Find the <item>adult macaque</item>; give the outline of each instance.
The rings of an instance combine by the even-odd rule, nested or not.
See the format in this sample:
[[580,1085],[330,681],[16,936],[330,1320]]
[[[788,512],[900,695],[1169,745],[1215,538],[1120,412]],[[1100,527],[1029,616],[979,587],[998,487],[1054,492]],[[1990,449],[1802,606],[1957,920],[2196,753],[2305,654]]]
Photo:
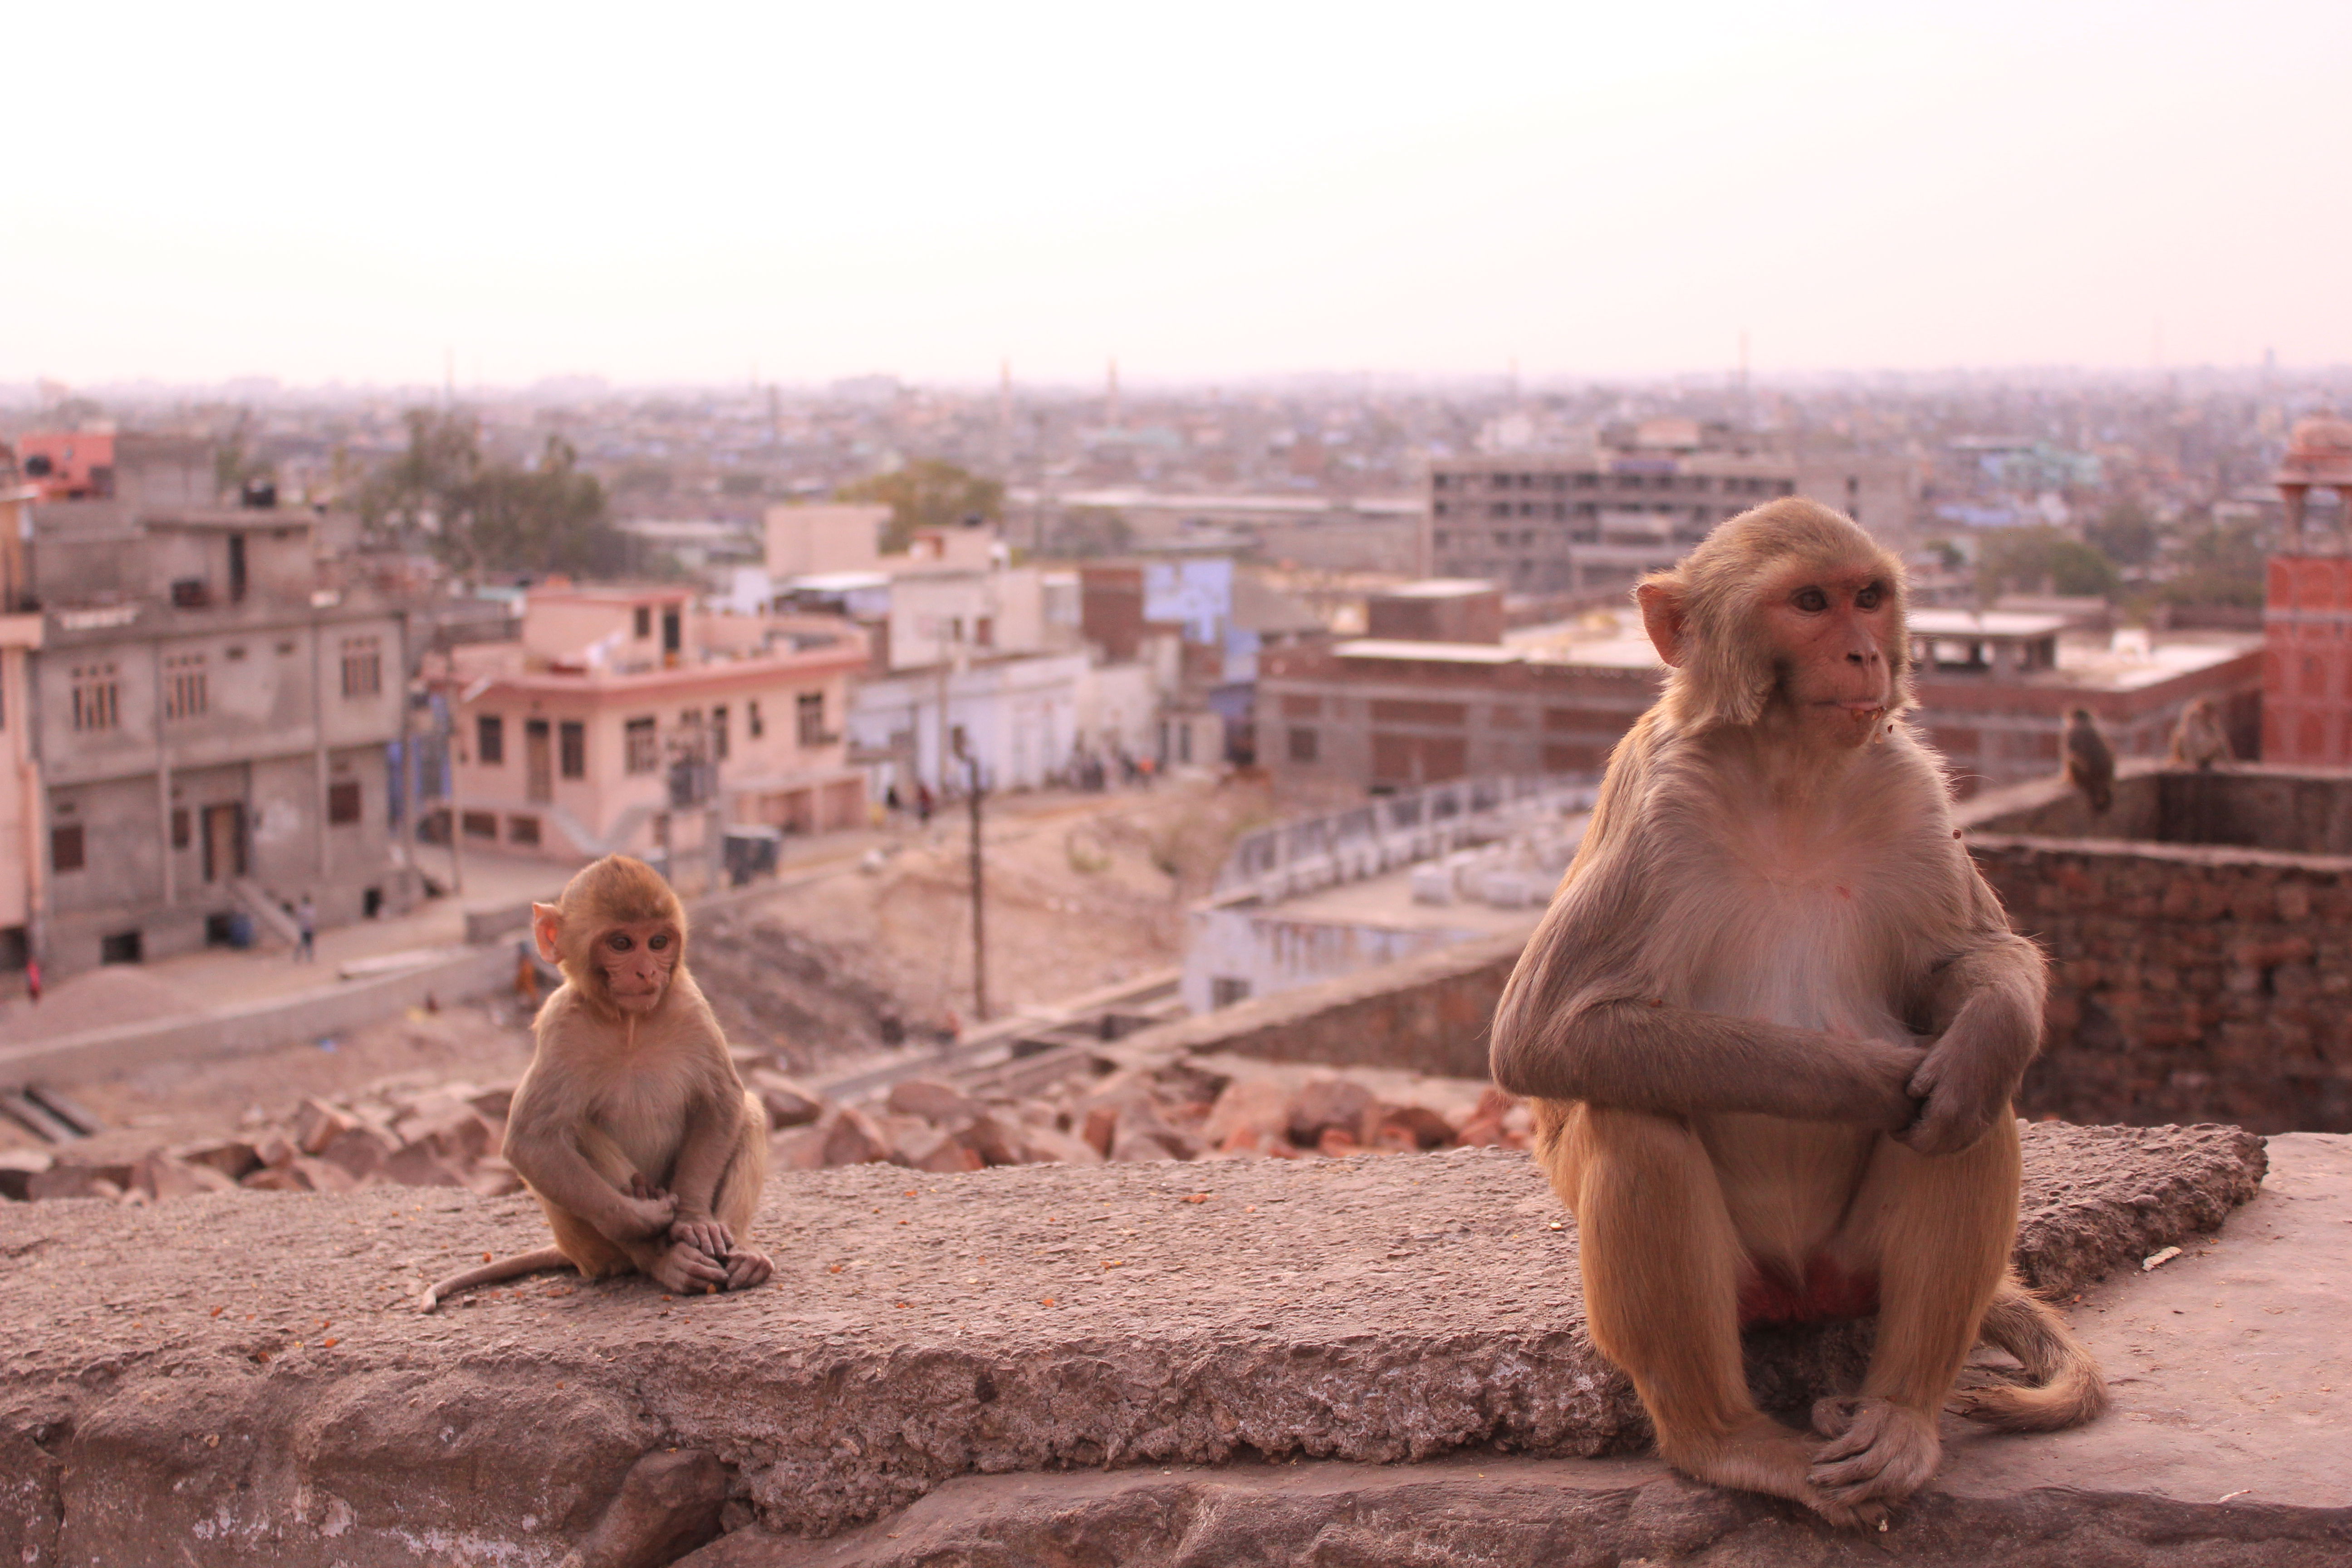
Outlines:
[[[1956,1408],[2008,1430],[2055,1428],[2090,1419],[2105,1404],[2100,1373],[2060,1318],[2009,1273],[2020,1195],[2020,1142],[2010,1101],[2040,1037],[2045,967],[2038,949],[2013,934],[1954,829],[1939,762],[1906,725],[1908,647],[1900,564],[1846,518],[1803,500],[1782,500],[1726,521],[1676,567],[1639,585],[1643,624],[1670,671],[1665,691],[1614,751],[1591,826],[1559,893],[1507,984],[1493,1026],[1492,1067],[1501,1087],[1535,1099],[1538,1156],[1578,1220],[1586,1305],[1594,1342],[1633,1379],[1666,1460],[1697,1479],[1793,1498],[1842,1525],[1874,1521],[1933,1476],[1941,1456],[1936,1419],[1980,1331],[2017,1356],[2039,1384],[1966,1391]],[[1854,1317],[1876,1310],[1876,1343],[1860,1394],[1819,1401],[1811,1438],[1759,1413],[1748,1390],[1738,1331],[1745,1323]]]
[[2210,770],[2215,763],[2234,761],[2234,750],[2211,699],[2200,697],[2190,702],[2183,711],[2170,737],[2168,762],[2170,766]]
[[2073,709],[2063,733],[2065,777],[2084,795],[2094,815],[2103,816],[2112,808],[2116,764],[2114,752],[2087,709]]
[[513,1096],[502,1153],[542,1204],[555,1245],[472,1268],[432,1287],[419,1301],[426,1311],[450,1291],[571,1264],[590,1279],[635,1269],[676,1293],[752,1288],[771,1277],[770,1259],[743,1247],[767,1171],[766,1113],[738,1078],[722,1030],[685,966],[686,912],[667,883],[644,862],[614,854],[579,871],[554,905],[533,904],[534,938],[542,956],[559,964],[566,979],[536,1016],[534,1057]]

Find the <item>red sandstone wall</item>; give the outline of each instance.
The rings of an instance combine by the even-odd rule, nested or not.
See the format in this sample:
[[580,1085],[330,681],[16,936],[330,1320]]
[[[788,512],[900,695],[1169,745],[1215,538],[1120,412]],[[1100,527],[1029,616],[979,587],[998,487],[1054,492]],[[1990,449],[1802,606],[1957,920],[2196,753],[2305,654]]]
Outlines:
[[2017,929],[2039,941],[2053,958],[2044,1053],[2028,1074],[2020,1110],[2077,1121],[2140,1124],[2229,1121],[2258,1132],[2352,1131],[2352,858],[2269,854],[2241,848],[2156,845],[2063,846],[2045,840],[1982,837],[1970,846]]

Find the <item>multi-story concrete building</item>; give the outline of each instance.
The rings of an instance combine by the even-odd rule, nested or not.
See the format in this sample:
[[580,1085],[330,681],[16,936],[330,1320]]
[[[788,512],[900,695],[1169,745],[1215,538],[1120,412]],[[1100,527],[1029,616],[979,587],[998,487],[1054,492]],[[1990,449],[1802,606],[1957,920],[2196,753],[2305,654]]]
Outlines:
[[42,493],[37,486],[15,482],[15,467],[5,447],[0,446],[0,973],[20,972],[37,946],[37,922],[42,909],[42,879],[47,858],[42,835],[43,805],[28,699],[31,657],[40,647],[43,620],[37,613],[27,613],[30,601],[23,546],[30,503]]
[[416,877],[393,846],[388,747],[404,734],[406,635],[403,603],[373,588],[322,586],[316,515],[306,510],[213,507],[173,499],[210,496],[210,453],[192,443],[155,443],[144,464],[129,438],[116,443],[107,494],[34,504],[28,579],[45,615],[26,716],[42,769],[46,914],[37,948],[55,972],[158,956],[229,939],[256,913],[272,919],[307,895],[325,925],[405,908],[416,893]]
[[[1367,637],[1267,654],[1262,665],[1260,756],[1286,793],[1330,798],[1477,775],[1593,773],[1661,688],[1664,669],[1631,612],[1583,625],[1531,628],[1488,642]],[[2144,632],[2063,637],[2064,617],[1916,609],[1911,620],[1922,727],[1948,761],[1960,793],[2056,772],[2061,731],[2072,709],[2088,708],[2122,756],[2161,755],[2186,705],[2201,696],[2216,701],[2243,755],[2252,749],[2260,656],[2250,637],[2197,633],[2152,643]]]
[[1700,447],[1696,432],[1649,431],[1649,442],[1622,447],[1597,445],[1580,450],[1471,456],[1433,462],[1420,570],[1433,576],[1489,579],[1514,595],[1570,594],[1630,583],[1643,573],[1670,566],[1725,518],[1796,489],[1796,468],[1784,458]]
[[535,589],[526,598],[520,642],[455,647],[427,672],[453,699],[452,807],[461,841],[570,861],[622,850],[666,862],[690,885],[718,852],[718,836],[730,824],[761,825],[803,833],[856,826],[866,815],[865,778],[846,759],[848,679],[868,658],[864,636],[841,617],[709,616],[688,588],[556,586]]

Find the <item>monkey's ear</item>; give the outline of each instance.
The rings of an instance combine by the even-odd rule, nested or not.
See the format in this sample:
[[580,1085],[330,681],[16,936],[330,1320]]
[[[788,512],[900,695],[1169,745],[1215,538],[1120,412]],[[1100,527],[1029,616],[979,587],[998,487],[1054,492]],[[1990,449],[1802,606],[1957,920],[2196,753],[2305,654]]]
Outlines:
[[559,906],[535,902],[531,904],[533,933],[538,952],[542,959],[551,963],[561,962],[558,942],[561,928]]
[[1646,633],[1661,658],[1669,668],[1679,668],[1684,661],[1682,647],[1685,617],[1682,594],[1660,583],[1643,582],[1635,592]]

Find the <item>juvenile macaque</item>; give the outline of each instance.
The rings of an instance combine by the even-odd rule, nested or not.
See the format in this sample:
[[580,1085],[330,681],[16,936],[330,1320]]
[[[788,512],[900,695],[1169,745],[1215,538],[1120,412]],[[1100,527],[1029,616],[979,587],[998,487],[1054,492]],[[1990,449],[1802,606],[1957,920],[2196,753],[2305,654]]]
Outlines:
[[2087,709],[2078,708],[2072,710],[2063,736],[2065,776],[2084,795],[2094,815],[2104,816],[2112,806],[2116,763],[2114,752]]
[[[1700,1479],[1796,1499],[1839,1524],[1871,1522],[1927,1481],[1941,1461],[1937,1420],[1980,1331],[2018,1357],[2037,1385],[1971,1389],[1956,1399],[1962,1414],[2015,1431],[2087,1421],[2105,1398],[2097,1369],[2058,1317],[2009,1273],[2020,1195],[2020,1143],[2011,1100],[2041,1035],[2045,963],[2009,925],[1955,830],[1939,762],[1905,722],[1909,651],[1900,564],[1846,518],[1807,501],[1784,499],[1724,522],[1682,563],[1638,589],[1644,626],[1670,672],[1665,691],[1612,753],[1593,818],[1560,889],[1507,984],[1493,1026],[1492,1067],[1501,1087],[1535,1099],[1538,1156],[1575,1216],[1591,1338],[1634,1382],[1666,1460]],[[1820,1400],[1806,1436],[1761,1414],[1748,1394],[1738,1332],[1746,1323],[1809,1321],[1876,1313],[1874,1356],[1859,1394]]]
[[615,854],[579,871],[554,905],[533,904],[533,932],[541,955],[559,964],[566,979],[536,1016],[534,1057],[513,1097],[502,1153],[543,1205],[555,1245],[472,1268],[432,1287],[419,1301],[426,1311],[450,1291],[571,1264],[590,1279],[633,1270],[677,1293],[750,1289],[771,1277],[771,1260],[743,1245],[765,1178],[767,1116],[739,1079],[721,1029],[685,966],[686,912],[665,881],[643,862]]

